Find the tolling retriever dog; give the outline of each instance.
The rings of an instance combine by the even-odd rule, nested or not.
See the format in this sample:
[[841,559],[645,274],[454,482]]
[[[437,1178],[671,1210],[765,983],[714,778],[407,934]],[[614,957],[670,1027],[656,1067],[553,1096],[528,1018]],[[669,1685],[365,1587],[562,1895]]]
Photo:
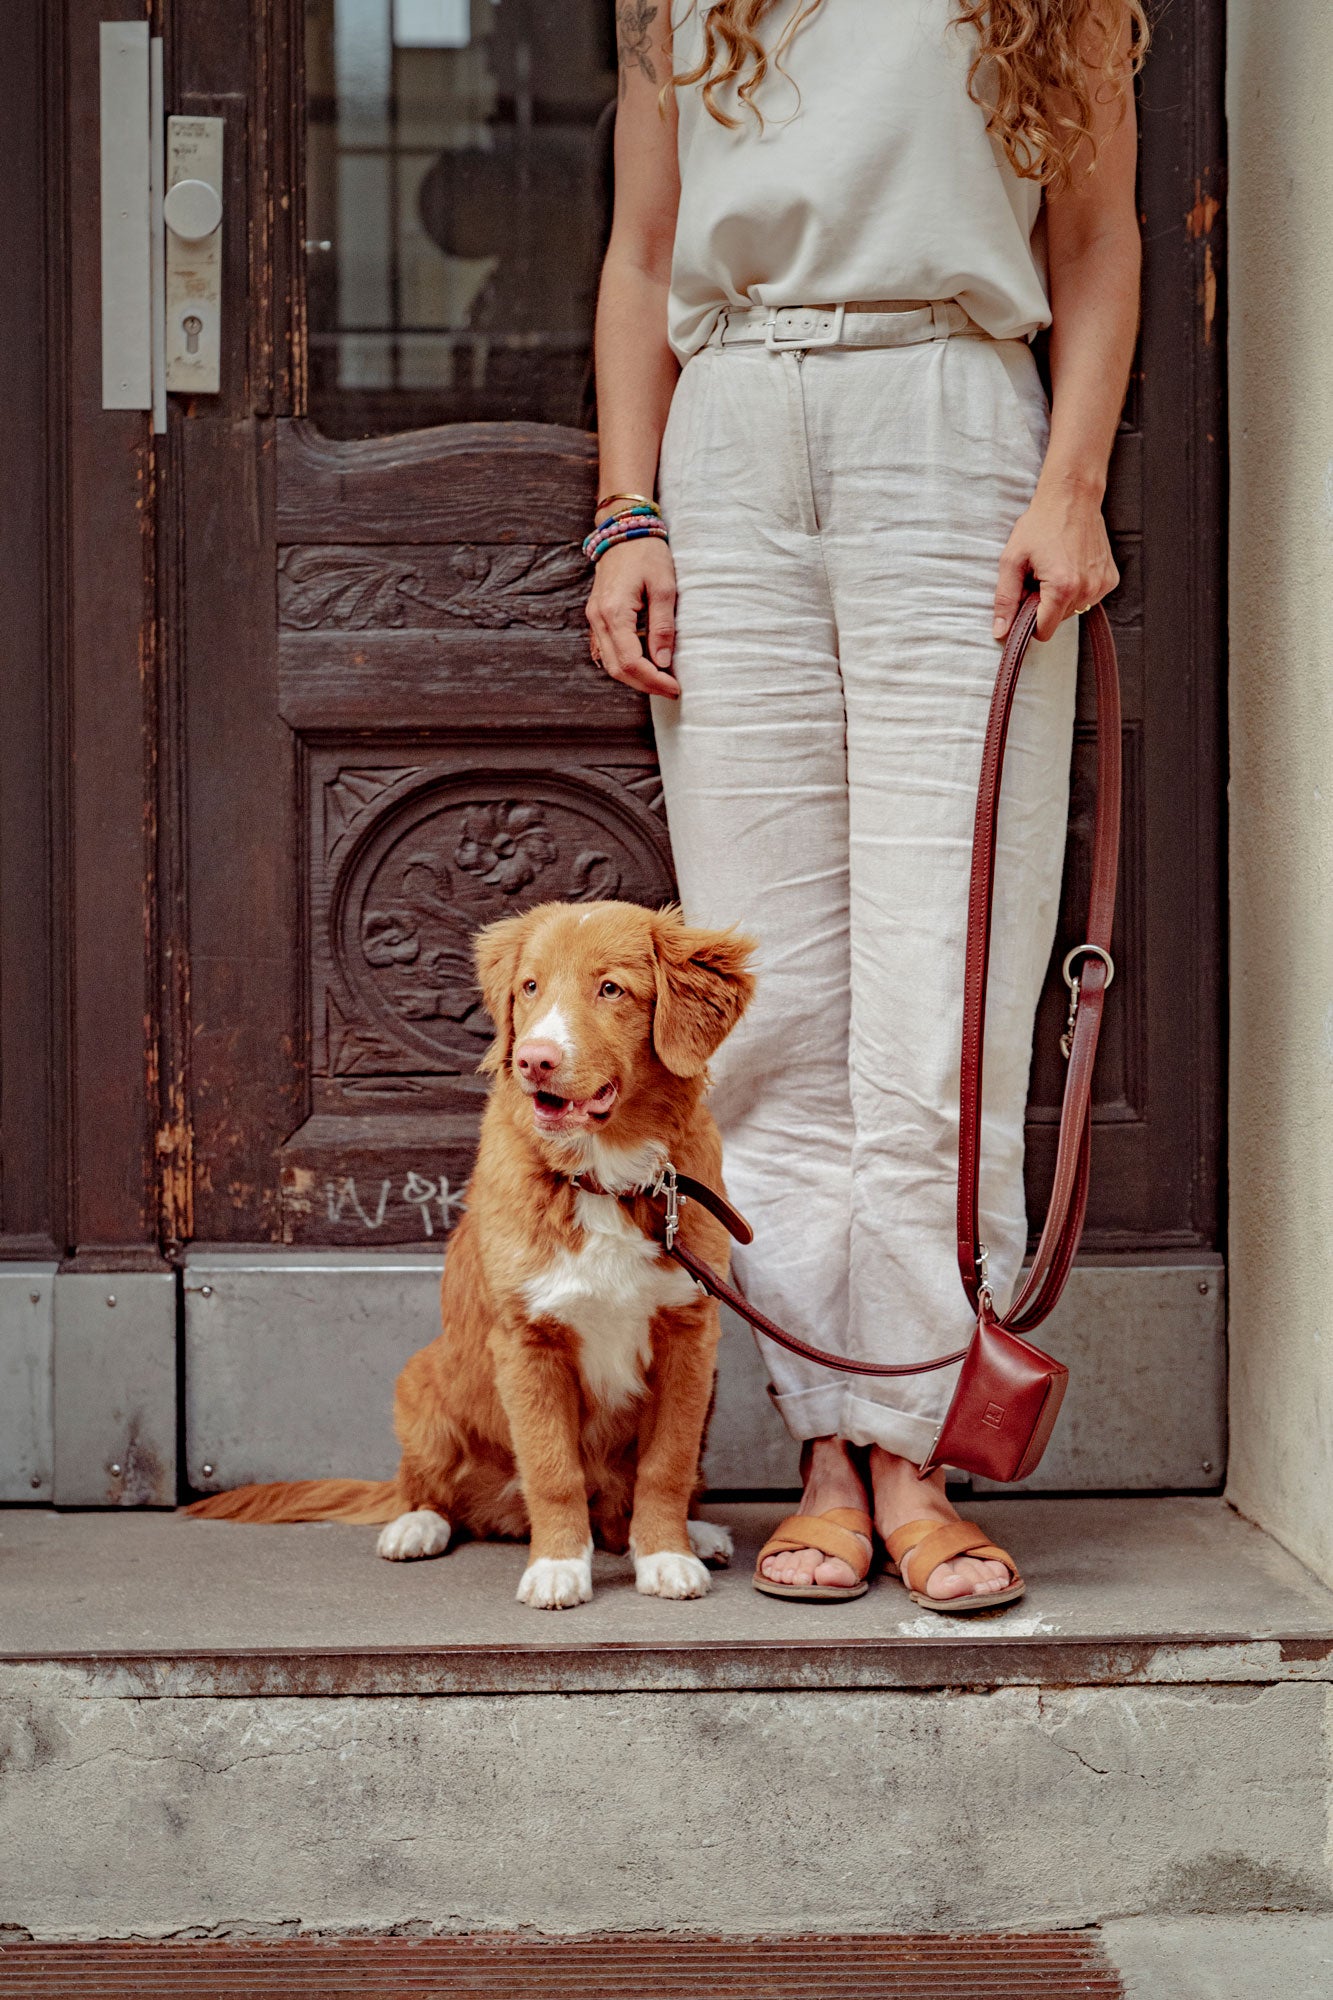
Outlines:
[[[678,912],[605,902],[586,905],[547,903],[484,928],[474,942],[480,986],[497,1033],[481,1067],[493,1075],[463,1216],[450,1238],[442,1286],[442,1334],[408,1361],[396,1384],[395,1422],[402,1458],[393,1482],[326,1480],[244,1487],[196,1502],[191,1513],[232,1520],[385,1522],[377,1550],[392,1561],[442,1555],[456,1529],[478,1537],[530,1537],[519,1601],[545,1609],[589,1601],[593,1544],[632,1554],[638,1591],[681,1600],[708,1592],[706,1561],[724,1561],[731,1551],[727,1532],[688,1516],[701,1487],[700,1458],[714,1388],[718,1307],[664,1251],[661,1205],[648,1195],[664,1161],[720,1191],[722,1148],[705,1100],[708,1061],[750,1001],[750,939],[687,926]],[[694,1200],[681,1208],[680,1241],[725,1273],[729,1246],[725,1228]],[[581,1171],[603,1192],[571,1185]]]

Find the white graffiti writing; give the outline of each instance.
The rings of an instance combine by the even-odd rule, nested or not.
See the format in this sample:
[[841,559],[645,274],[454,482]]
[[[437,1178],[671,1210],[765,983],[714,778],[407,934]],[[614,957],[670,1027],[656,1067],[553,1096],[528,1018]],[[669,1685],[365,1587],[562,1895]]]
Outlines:
[[417,1209],[423,1236],[431,1239],[438,1231],[448,1234],[464,1205],[462,1192],[454,1190],[446,1174],[436,1177],[411,1169],[399,1188],[394,1177],[383,1177],[376,1193],[363,1196],[353,1175],[325,1182],[327,1216],[331,1225],[358,1219],[366,1230],[376,1231],[384,1225],[391,1201]]

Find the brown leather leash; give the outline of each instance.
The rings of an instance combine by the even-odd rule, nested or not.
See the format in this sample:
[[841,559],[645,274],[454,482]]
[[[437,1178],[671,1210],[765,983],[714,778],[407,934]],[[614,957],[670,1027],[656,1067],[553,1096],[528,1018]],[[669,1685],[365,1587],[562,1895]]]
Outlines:
[[[1117,664],[1109,622],[1100,604],[1084,615],[1095,673],[1098,735],[1098,780],[1086,938],[1066,955],[1062,971],[1070,993],[1069,1014],[1061,1045],[1067,1061],[1053,1189],[1037,1252],[1021,1292],[1002,1322],[994,1311],[987,1274],[987,1248],[980,1240],[978,1195],[985,1019],[999,807],[1005,748],[1017,681],[1036,626],[1038,594],[1026,593],[1001,654],[983,748],[972,856],[964,977],[957,1216],[958,1258],[963,1285],[973,1309],[1009,1333],[1026,1334],[1054,1308],[1066,1281],[1082,1230],[1089,1186],[1092,1076],[1107,987],[1115,973],[1110,947],[1115,896],[1121,811],[1121,719]],[[921,1364],[879,1364],[831,1354],[787,1332],[678,1239],[680,1203],[693,1198],[712,1213],[742,1245],[754,1240],[751,1227],[721,1194],[666,1163],[651,1186],[633,1192],[663,1202],[665,1249],[711,1295],[730,1306],[763,1336],[812,1362],[838,1372],[873,1378],[923,1374],[965,1361],[973,1344]],[[598,1194],[609,1193],[589,1172],[571,1176],[573,1186]]]
[[[1070,994],[1069,1014],[1061,1045],[1067,1061],[1052,1192],[1037,1251],[1023,1287],[1001,1323],[1011,1332],[1026,1334],[1049,1315],[1064,1288],[1083,1227],[1090,1175],[1092,1079],[1106,992],[1115,971],[1110,948],[1116,889],[1121,817],[1121,715],[1118,667],[1109,621],[1100,603],[1083,616],[1095,672],[1098,772],[1086,940],[1066,954],[1062,972]],[[1038,603],[1035,591],[1023,599],[1002,654],[988,719],[978,794],[969,896],[961,1061],[957,1227],[959,1271],[968,1300],[976,1310],[989,1295],[986,1246],[980,1240],[978,1207],[985,1017],[998,820],[1005,745],[1019,674],[1035,629]]]
[[[715,1188],[681,1172],[667,1162],[652,1185],[615,1198],[626,1200],[642,1195],[663,1201],[664,1239],[666,1253],[686,1269],[701,1287],[737,1312],[762,1334],[796,1354],[842,1372],[879,1376],[895,1376],[942,1368],[960,1360],[966,1349],[925,1364],[893,1364],[855,1363],[829,1354],[789,1333],[755,1306],[714,1267],[683,1244],[678,1237],[680,1205],[689,1198],[697,1201],[723,1223],[735,1240],[748,1245],[753,1239],[753,1230],[744,1217]],[[570,1177],[573,1187],[598,1195],[609,1193],[590,1172],[580,1172]]]

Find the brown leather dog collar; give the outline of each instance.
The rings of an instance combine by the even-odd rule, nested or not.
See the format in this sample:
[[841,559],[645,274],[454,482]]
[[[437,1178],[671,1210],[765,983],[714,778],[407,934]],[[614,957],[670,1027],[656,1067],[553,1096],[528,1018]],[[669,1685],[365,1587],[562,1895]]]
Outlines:
[[669,1226],[668,1249],[674,1246],[674,1224],[681,1202],[691,1199],[696,1200],[719,1220],[735,1240],[748,1245],[753,1239],[753,1230],[746,1220],[720,1193],[701,1181],[678,1171],[668,1161],[649,1183],[617,1193],[604,1187],[591,1170],[582,1170],[570,1176],[570,1184],[578,1190],[627,1202],[643,1196],[663,1199]]

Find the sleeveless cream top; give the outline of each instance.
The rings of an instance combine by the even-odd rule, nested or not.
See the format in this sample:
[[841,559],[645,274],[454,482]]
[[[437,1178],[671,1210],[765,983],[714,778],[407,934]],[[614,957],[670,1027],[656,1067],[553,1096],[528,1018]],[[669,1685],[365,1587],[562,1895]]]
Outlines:
[[[781,58],[788,77],[771,68],[755,96],[765,127],[736,98],[734,83],[718,94],[718,104],[741,121],[735,130],[723,126],[705,109],[699,84],[677,89],[680,192],[668,305],[669,342],[681,362],[706,342],[723,306],[781,306],[887,298],[957,301],[994,338],[1028,337],[1049,323],[1040,186],[1015,175],[966,89],[976,31],[953,25],[954,0],[821,0],[817,10],[797,29]],[[702,0],[671,0],[676,71],[693,67],[703,54]],[[759,31],[770,52],[808,0],[780,0]]]

